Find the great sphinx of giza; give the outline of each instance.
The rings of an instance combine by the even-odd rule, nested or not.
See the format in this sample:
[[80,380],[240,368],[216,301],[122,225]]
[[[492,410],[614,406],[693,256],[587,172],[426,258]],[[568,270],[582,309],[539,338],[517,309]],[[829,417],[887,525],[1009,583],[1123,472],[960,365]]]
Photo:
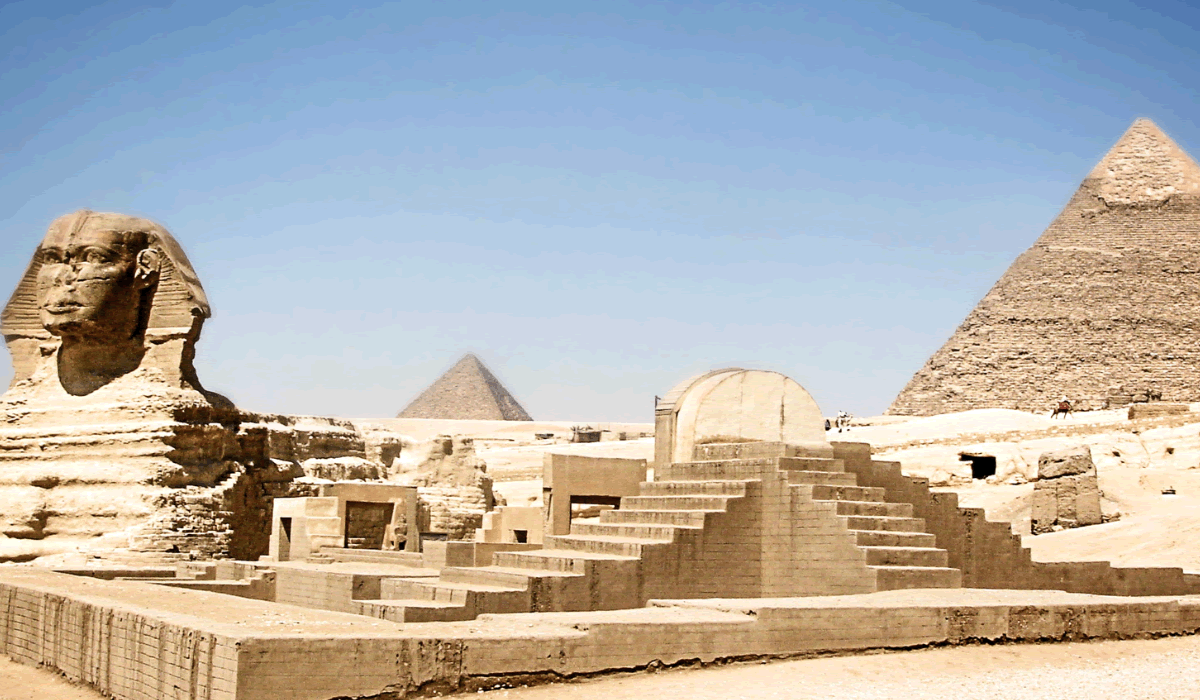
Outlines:
[[203,390],[193,365],[196,344],[210,309],[202,285],[181,246],[163,226],[139,217],[83,210],[52,222],[0,319],[0,325],[13,361],[14,378],[0,402],[0,560],[22,560],[71,552],[115,552],[135,559],[150,556],[256,556],[265,551],[271,497],[295,493],[294,478],[306,476],[379,477],[381,465],[368,459],[362,435],[344,420],[247,415],[222,396]]
[[142,395],[147,388],[178,392],[174,399],[199,404],[228,404],[217,397],[203,394],[192,363],[203,323],[211,314],[203,287],[181,247],[166,229],[143,218],[84,210],[55,219],[35,252],[26,272],[0,318],[0,326],[14,363],[14,377],[9,392],[1,399],[8,410],[33,398],[65,401],[101,392],[106,398],[134,385]]

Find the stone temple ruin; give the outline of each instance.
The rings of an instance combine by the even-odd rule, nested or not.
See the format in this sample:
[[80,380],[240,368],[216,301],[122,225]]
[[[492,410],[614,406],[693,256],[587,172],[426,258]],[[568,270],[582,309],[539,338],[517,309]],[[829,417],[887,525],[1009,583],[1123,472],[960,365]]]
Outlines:
[[1048,412],[1064,394],[1080,409],[1102,408],[1137,401],[1200,401],[1197,348],[1200,339],[1200,166],[1149,120],[1138,119],[1087,176],[1064,209],[1029,250],[1022,254],[972,311],[946,343],[919,370],[890,406],[889,415],[931,415],[981,408],[1008,408]]
[[[212,700],[387,698],[450,693],[672,664],[969,642],[1103,638],[1200,632],[1200,576],[1171,567],[1115,567],[1106,562],[1036,562],[1010,527],[902,472],[899,462],[876,459],[868,443],[830,441],[817,403],[799,383],[777,372],[727,367],[682,381],[655,404],[653,461],[545,452],[542,510],[501,504],[470,438],[441,435],[419,449],[398,434],[334,419],[255,415],[202,388],[192,367],[196,338],[209,312],[199,282],[177,243],[160,227],[143,219],[83,211],[55,220],[5,312],[2,323],[18,372],[1,401],[7,424],[0,432],[0,510],[6,559],[38,563],[0,565],[0,651],[20,662],[51,668],[116,698]],[[1064,457],[1046,468],[1071,483],[1054,484],[1054,518],[1076,521],[1093,471]],[[604,505],[596,517],[571,519],[575,499]],[[67,555],[82,551],[91,558],[82,565]]]

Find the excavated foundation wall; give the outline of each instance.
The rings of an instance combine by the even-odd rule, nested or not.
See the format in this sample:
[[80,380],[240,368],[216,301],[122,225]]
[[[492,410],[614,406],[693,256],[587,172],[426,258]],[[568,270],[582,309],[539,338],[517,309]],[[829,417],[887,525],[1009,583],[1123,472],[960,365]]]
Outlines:
[[0,570],[0,651],[23,664],[54,669],[119,700],[241,700],[377,698],[442,695],[618,671],[722,660],[966,643],[1128,638],[1137,636],[1194,633],[1200,625],[1200,606],[1188,599],[1111,600],[1074,596],[1055,592],[921,591],[865,596],[861,606],[811,604],[815,599],[660,602],[639,610],[502,616],[467,622],[402,626],[352,615],[309,610],[212,593],[13,569]]

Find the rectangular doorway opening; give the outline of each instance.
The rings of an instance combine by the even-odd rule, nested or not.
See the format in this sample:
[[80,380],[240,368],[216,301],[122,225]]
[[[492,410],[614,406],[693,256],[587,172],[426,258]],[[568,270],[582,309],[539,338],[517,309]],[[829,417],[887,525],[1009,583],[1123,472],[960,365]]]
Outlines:
[[345,513],[344,547],[350,549],[368,549],[377,550],[382,548],[387,526],[391,521],[394,504],[388,503],[347,501]]
[[289,561],[292,535],[292,518],[288,517],[281,517],[279,529],[278,556],[278,561]]
[[997,471],[997,461],[995,456],[961,453],[959,460],[965,462],[971,462],[972,478],[977,480],[984,479],[995,475]]

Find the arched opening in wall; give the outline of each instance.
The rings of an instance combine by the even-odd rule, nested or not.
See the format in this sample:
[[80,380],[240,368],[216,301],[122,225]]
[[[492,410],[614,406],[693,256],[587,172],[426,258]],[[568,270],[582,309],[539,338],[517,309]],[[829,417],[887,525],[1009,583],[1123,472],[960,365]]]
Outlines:
[[960,461],[971,463],[972,475],[972,479],[985,479],[996,474],[997,468],[996,456],[978,454],[960,453]]

